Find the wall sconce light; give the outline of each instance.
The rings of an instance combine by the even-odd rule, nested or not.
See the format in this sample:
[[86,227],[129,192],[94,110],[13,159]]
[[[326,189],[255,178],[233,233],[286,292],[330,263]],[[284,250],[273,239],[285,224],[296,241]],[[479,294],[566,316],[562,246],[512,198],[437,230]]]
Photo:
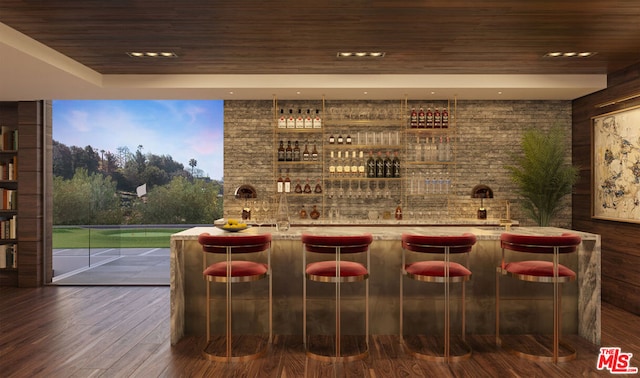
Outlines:
[[479,184],[474,187],[471,192],[471,198],[480,198],[481,202],[480,203],[480,207],[477,212],[477,219],[487,219],[487,212],[483,204],[483,200],[486,198],[493,198],[493,192],[491,188],[485,185]]

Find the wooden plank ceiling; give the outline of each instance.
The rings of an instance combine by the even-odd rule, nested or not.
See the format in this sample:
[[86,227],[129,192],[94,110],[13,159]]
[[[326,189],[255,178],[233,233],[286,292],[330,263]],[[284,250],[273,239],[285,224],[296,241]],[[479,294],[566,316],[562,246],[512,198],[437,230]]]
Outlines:
[[[2,0],[0,4],[0,21],[13,28],[103,74],[538,74],[601,74],[614,72],[640,60],[640,0],[533,1],[513,0],[474,1],[450,0],[344,0],[310,1],[304,0],[244,1],[210,0],[83,1],[51,0],[46,1]],[[381,59],[342,59],[335,57],[338,51],[384,51],[387,55]],[[173,51],[179,56],[175,59],[134,59],[126,55],[130,51]],[[549,51],[589,51],[598,53],[590,58],[553,59],[542,56]]]

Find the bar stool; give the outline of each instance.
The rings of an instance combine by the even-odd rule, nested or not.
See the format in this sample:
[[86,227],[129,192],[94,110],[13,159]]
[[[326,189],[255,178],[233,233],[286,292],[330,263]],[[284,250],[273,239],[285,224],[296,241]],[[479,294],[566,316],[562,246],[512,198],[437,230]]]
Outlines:
[[[567,233],[557,236],[539,236],[505,233],[501,235],[502,258],[500,266],[496,270],[496,345],[503,345],[500,336],[500,276],[508,276],[523,281],[553,284],[553,340],[552,353],[536,353],[513,350],[518,356],[537,361],[554,362],[554,363],[569,361],[576,357],[575,349],[568,344],[560,340],[561,330],[561,289],[560,284],[576,280],[576,273],[559,262],[559,254],[574,253],[581,242],[581,237],[575,234]],[[505,258],[505,250],[541,255],[542,254],[552,255],[552,261],[544,260],[531,260],[507,262]],[[560,345],[566,350],[564,354],[560,356]]]
[[[271,234],[248,235],[240,234],[232,234],[224,236],[217,236],[204,233],[199,235],[198,242],[202,245],[203,253],[203,275],[206,281],[206,327],[207,343],[203,351],[203,356],[209,360],[221,362],[241,362],[255,359],[265,354],[272,340],[272,280],[270,260],[271,242]],[[256,342],[257,347],[253,353],[244,351],[234,356],[232,349],[233,340],[232,329],[232,284],[257,281],[268,278],[268,338],[243,336],[243,342]],[[225,337],[213,339],[211,335],[211,290],[210,283],[225,283],[226,294]],[[266,252],[266,263],[255,261],[235,259],[234,256],[241,254],[253,254]],[[225,255],[224,261],[220,261],[209,264],[206,257],[210,255]]]
[[[303,268],[305,276],[303,283],[303,340],[306,352],[308,356],[321,361],[330,362],[348,362],[366,358],[368,354],[369,344],[369,311],[368,307],[369,283],[370,245],[373,239],[371,234],[344,236],[326,236],[303,234],[301,239],[303,246]],[[334,353],[323,351],[312,351],[308,344],[307,333],[307,280],[323,283],[331,283],[335,285],[335,348]],[[359,344],[355,351],[344,352],[341,342],[342,331],[341,318],[341,284],[346,283],[360,282],[365,280],[365,348],[361,350]],[[342,259],[347,255],[352,255],[359,253],[366,253],[366,263]],[[321,256],[330,254],[335,257],[331,260],[322,260]],[[307,262],[307,256],[310,252],[309,258],[321,261]]]
[[[472,274],[470,270],[460,263],[450,261],[450,254],[466,254],[466,261],[476,241],[476,236],[470,233],[453,236],[431,236],[402,233],[402,259],[400,283],[400,336],[401,342],[407,352],[417,358],[432,361],[456,362],[469,358],[472,352],[465,339],[465,282],[469,280]],[[441,353],[430,348],[421,348],[417,350],[409,346],[404,337],[403,325],[404,309],[404,276],[411,279],[422,282],[440,283],[444,284],[444,345]],[[452,355],[451,349],[450,314],[450,283],[462,283],[461,304],[462,327],[461,334],[461,339],[457,346],[458,353]],[[414,252],[411,257],[415,260],[418,253],[444,255],[442,260],[419,260],[407,264],[407,251]]]

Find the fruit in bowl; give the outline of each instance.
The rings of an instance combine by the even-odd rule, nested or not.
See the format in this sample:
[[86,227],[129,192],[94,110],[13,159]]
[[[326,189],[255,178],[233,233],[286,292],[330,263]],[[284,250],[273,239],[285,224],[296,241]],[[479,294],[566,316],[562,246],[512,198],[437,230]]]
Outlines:
[[224,224],[219,227],[223,229],[224,230],[233,231],[237,231],[245,229],[248,227],[247,224],[234,219],[229,219]]

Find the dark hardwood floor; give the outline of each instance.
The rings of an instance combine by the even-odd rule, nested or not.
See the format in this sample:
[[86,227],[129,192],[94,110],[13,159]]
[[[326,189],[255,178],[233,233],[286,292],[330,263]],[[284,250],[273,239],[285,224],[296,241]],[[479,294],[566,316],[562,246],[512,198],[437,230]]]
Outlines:
[[[364,361],[341,364],[321,363],[305,358],[300,336],[275,336],[273,346],[265,357],[252,362],[230,364],[210,362],[201,357],[202,337],[186,337],[173,347],[169,343],[169,287],[56,287],[29,289],[0,287],[0,376],[5,377],[301,377],[552,377],[609,376],[610,372],[596,370],[599,348],[576,336],[567,336],[579,353],[576,360],[555,365],[524,360],[495,346],[493,335],[469,335],[468,340],[474,350],[470,360],[449,364],[416,360],[400,350],[398,336],[378,335],[371,337],[371,355]],[[634,353],[630,364],[640,368],[640,318],[605,303],[602,309],[602,346],[620,347],[624,353]]]

